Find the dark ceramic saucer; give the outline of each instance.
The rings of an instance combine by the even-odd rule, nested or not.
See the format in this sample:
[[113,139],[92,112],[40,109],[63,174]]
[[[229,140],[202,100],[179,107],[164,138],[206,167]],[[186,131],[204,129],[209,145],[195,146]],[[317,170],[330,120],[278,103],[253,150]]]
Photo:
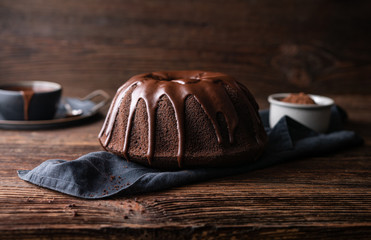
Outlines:
[[[95,116],[99,111],[103,107],[106,105],[109,99],[109,95],[102,90],[96,90],[85,97],[80,99],[80,98],[63,97],[59,104],[59,106],[54,118],[50,120],[25,121],[21,121],[5,120],[0,114],[0,129],[27,130],[31,130],[51,128],[67,126]],[[97,102],[92,101],[94,99],[102,99]]]

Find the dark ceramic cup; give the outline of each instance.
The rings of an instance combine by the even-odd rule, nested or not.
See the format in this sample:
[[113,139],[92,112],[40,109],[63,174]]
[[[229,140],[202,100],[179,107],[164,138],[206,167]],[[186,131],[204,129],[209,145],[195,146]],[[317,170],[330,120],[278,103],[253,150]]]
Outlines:
[[56,112],[61,97],[62,91],[62,86],[54,82],[36,81],[22,81],[24,82],[19,82],[0,84],[0,117],[4,120],[12,120],[23,121],[32,120],[48,120],[53,118]]

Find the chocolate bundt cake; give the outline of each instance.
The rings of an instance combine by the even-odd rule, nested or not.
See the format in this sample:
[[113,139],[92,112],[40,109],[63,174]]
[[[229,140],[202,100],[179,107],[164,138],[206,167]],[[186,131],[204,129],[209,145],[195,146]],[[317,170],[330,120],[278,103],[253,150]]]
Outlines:
[[256,160],[261,154],[266,143],[267,138],[258,113],[258,106],[248,89],[228,75],[220,73],[196,71],[173,71],[169,72],[156,72],[138,75],[134,76],[118,89],[110,108],[99,136],[99,140],[105,150],[124,157],[128,160],[159,169],[172,169],[202,167],[218,167],[244,164]]

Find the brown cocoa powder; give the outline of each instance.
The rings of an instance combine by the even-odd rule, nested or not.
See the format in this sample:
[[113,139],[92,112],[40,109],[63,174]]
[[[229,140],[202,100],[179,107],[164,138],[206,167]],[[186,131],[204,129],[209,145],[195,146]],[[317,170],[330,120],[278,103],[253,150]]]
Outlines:
[[293,93],[286,97],[281,100],[281,101],[290,103],[301,104],[316,104],[312,98],[308,95],[302,92],[295,94]]

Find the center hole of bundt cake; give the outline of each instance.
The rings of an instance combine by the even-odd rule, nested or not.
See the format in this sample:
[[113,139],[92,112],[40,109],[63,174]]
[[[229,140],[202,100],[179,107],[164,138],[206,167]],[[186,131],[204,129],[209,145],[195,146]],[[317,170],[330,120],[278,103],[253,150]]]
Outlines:
[[190,75],[182,76],[173,76],[169,75],[168,77],[168,81],[176,82],[182,84],[187,84],[196,83],[200,81],[201,80],[201,76],[200,75],[188,76]]
[[155,74],[149,74],[144,77],[147,78],[148,78],[160,81],[170,81],[167,76],[163,76]]
[[174,76],[166,74],[166,75],[159,74],[155,74],[151,73],[152,74],[149,74],[145,77],[159,81],[175,82],[178,83],[183,84],[187,84],[196,83],[200,81],[202,75],[200,74],[192,76]]
[[190,84],[199,82],[201,80],[198,78],[184,78],[180,79],[174,79],[170,80],[172,82],[176,82],[182,84]]

